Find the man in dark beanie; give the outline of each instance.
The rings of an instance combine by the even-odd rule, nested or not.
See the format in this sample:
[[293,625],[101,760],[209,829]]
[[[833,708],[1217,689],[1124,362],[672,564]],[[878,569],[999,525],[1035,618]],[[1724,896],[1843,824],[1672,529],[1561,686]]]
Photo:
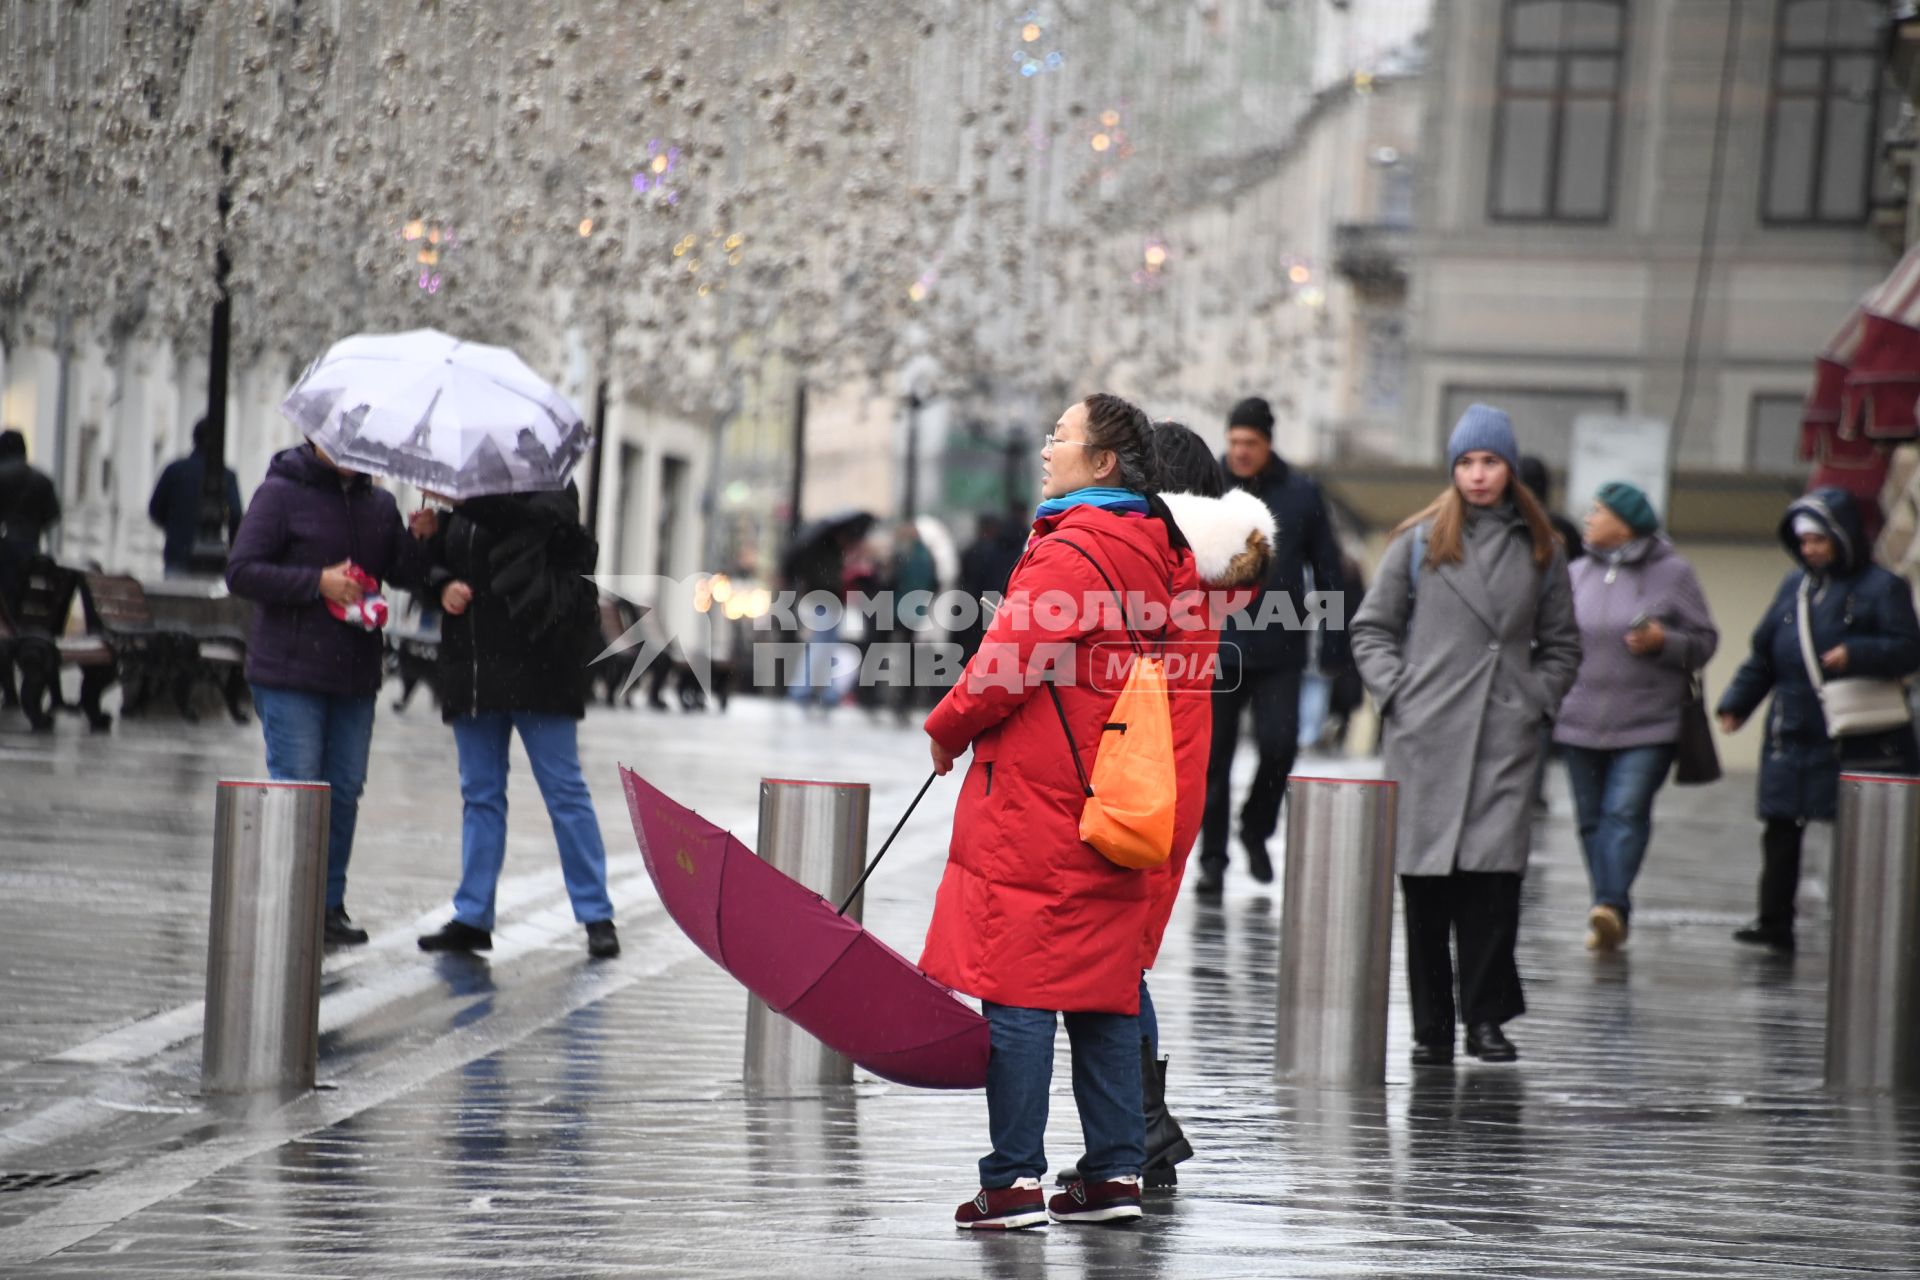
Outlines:
[[1253,784],[1240,813],[1240,841],[1246,853],[1248,873],[1259,883],[1271,883],[1273,872],[1266,845],[1276,828],[1288,776],[1296,757],[1302,675],[1308,656],[1307,633],[1290,622],[1307,620],[1306,575],[1311,570],[1313,589],[1335,601],[1320,643],[1321,669],[1330,675],[1349,664],[1341,555],[1318,484],[1272,451],[1273,413],[1266,400],[1253,396],[1235,405],[1228,418],[1227,451],[1222,461],[1227,485],[1251,491],[1269,506],[1278,527],[1266,586],[1241,613],[1230,617],[1222,631],[1201,854],[1200,894],[1219,895],[1226,867],[1231,801],[1231,770],[1243,709],[1252,706],[1259,761]]
[[[192,558],[200,521],[210,427],[204,416],[193,426],[191,454],[174,461],[163,470],[150,499],[149,519],[164,530],[163,563],[167,577],[184,576],[192,572]],[[234,469],[227,467],[224,478],[224,524],[229,546],[237,534],[243,510]]]

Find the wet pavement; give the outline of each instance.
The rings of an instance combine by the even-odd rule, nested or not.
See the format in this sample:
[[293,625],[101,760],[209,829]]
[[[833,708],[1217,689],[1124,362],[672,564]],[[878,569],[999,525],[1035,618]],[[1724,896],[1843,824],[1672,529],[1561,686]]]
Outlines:
[[[745,994],[685,941],[657,907],[629,829],[613,764],[624,761],[751,841],[760,775],[871,780],[876,840],[925,778],[923,738],[844,709],[827,723],[747,700],[725,717],[595,711],[582,746],[608,842],[625,955],[592,964],[567,909],[539,797],[517,753],[502,921],[491,959],[421,956],[412,936],[443,921],[457,861],[458,804],[449,736],[426,706],[381,718],[348,903],[375,943],[328,960],[320,1089],[298,1097],[215,1102],[196,1093],[214,778],[260,773],[257,731],[155,720],[92,739],[66,719],[51,738],[0,719],[0,1276],[705,1276],[1150,1277],[1920,1274],[1920,1107],[1832,1095],[1821,1087],[1826,928],[1821,855],[1810,858],[1801,953],[1788,959],[1737,948],[1726,936],[1749,907],[1758,857],[1749,778],[1664,795],[1628,950],[1598,958],[1581,949],[1586,883],[1560,788],[1526,887],[1521,957],[1531,1012],[1511,1026],[1520,1064],[1411,1070],[1397,939],[1387,1086],[1379,1092],[1303,1091],[1270,1083],[1278,896],[1233,875],[1220,907],[1183,900],[1152,981],[1172,1068],[1170,1097],[1198,1153],[1142,1223],[976,1237],[950,1228],[952,1206],[971,1193],[986,1126],[981,1095],[921,1093],[873,1079],[795,1099],[749,1096],[740,1085]],[[902,951],[916,951],[943,856],[955,787],[936,785],[869,888],[867,922]],[[1061,1039],[1048,1155],[1060,1167],[1080,1153]]]

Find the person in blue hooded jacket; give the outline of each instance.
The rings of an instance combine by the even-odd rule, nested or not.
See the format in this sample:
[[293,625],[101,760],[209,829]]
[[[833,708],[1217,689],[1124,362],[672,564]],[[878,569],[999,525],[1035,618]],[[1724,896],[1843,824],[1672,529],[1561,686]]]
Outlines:
[[1788,574],[1753,632],[1752,650],[1717,705],[1722,731],[1734,734],[1771,693],[1759,781],[1758,811],[1764,825],[1758,920],[1733,934],[1737,941],[1790,952],[1794,947],[1795,902],[1806,823],[1834,819],[1841,771],[1920,775],[1920,749],[1911,723],[1888,730],[1836,737],[1828,729],[1817,688],[1808,670],[1799,631],[1798,604],[1804,584],[1813,649],[1825,680],[1853,677],[1899,680],[1920,671],[1920,629],[1910,588],[1902,578],[1872,563],[1861,516],[1851,495],[1837,488],[1820,488],[1791,503],[1780,525],[1780,540],[1801,567]]

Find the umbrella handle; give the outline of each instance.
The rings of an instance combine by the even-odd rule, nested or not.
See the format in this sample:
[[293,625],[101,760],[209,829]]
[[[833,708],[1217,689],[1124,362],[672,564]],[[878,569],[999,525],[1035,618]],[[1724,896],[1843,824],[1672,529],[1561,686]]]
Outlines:
[[907,808],[880,849],[868,863],[854,886],[839,906],[836,915],[844,915],[884,856],[912,813],[939,774],[931,773]]

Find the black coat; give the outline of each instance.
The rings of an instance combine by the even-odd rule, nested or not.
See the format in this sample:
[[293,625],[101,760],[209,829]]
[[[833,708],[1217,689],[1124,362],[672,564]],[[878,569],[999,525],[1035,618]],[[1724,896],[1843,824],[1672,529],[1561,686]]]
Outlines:
[[588,580],[597,559],[597,543],[579,523],[578,490],[570,484],[564,492],[494,496],[469,500],[454,511],[433,541],[435,564],[430,580],[436,600],[447,582],[466,581],[474,595],[465,613],[443,617],[437,679],[444,720],[475,712],[519,711],[582,718],[588,694],[589,664],[600,646],[596,587]]
[[[1305,587],[1306,570],[1311,568],[1315,592],[1343,592],[1342,556],[1318,483],[1274,454],[1260,474],[1243,480],[1221,466],[1226,485],[1246,489],[1262,499],[1272,512],[1277,526],[1270,571],[1264,590],[1241,614],[1230,615],[1221,636],[1222,649],[1234,648],[1241,663],[1251,669],[1304,669],[1308,653],[1306,629],[1284,625],[1290,617],[1306,622]],[[1324,672],[1335,672],[1351,663],[1346,625],[1359,605],[1357,598],[1332,615],[1341,618],[1341,628],[1325,630],[1321,638],[1320,665]],[[1263,607],[1275,621],[1260,624]],[[1281,593],[1288,599],[1269,603],[1267,597]]]
[[[1759,783],[1760,817],[1832,820],[1836,814],[1838,779],[1842,768],[1879,773],[1920,774],[1920,755],[1912,726],[1835,740],[1828,736],[1819,696],[1807,674],[1798,635],[1797,600],[1806,569],[1790,571],[1753,632],[1751,652],[1718,703],[1720,712],[1748,718],[1771,693]],[[1920,669],[1920,627],[1909,586],[1903,579],[1869,561],[1862,520],[1851,496],[1838,489],[1818,489],[1793,502],[1782,522],[1780,538],[1797,559],[1799,542],[1791,529],[1796,516],[1812,516],[1828,529],[1839,555],[1824,577],[1815,577],[1809,613],[1815,656],[1843,644],[1848,651],[1847,676],[1903,678]]]

